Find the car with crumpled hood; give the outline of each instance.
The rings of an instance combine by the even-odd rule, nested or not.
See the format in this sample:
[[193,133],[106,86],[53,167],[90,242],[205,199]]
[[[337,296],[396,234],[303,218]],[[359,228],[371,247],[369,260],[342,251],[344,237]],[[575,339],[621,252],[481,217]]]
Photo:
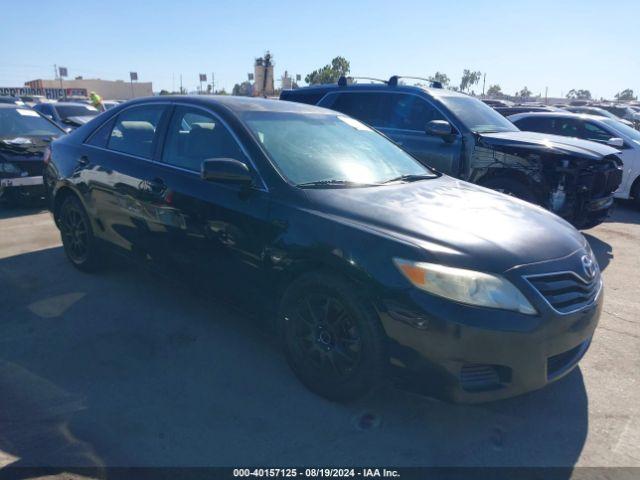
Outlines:
[[569,221],[577,227],[586,228],[596,225],[607,217],[613,205],[613,195],[622,181],[622,162],[617,149],[591,142],[520,131],[513,123],[476,98],[449,90],[402,84],[402,77],[393,76],[387,81],[375,84],[349,83],[344,77],[337,84],[321,85],[282,91],[280,99],[318,105],[344,113],[360,120],[377,129],[420,161],[442,172],[522,199],[544,207]]

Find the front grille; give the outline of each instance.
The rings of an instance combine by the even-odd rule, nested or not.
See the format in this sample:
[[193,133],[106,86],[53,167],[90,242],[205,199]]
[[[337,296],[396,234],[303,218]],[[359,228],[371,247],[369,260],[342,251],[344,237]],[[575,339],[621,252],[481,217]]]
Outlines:
[[557,377],[575,365],[582,357],[588,348],[590,341],[587,340],[572,349],[557,355],[552,356],[547,359],[547,379],[550,380]]
[[12,161],[11,163],[17,167],[22,172],[27,172],[29,177],[34,176],[42,176],[44,168],[44,162],[38,161]]
[[600,274],[598,272],[591,281],[586,281],[577,275],[571,272],[549,274],[532,276],[526,277],[531,284],[545,299],[555,310],[561,313],[570,313],[581,309],[593,303],[598,296],[601,286]]
[[592,197],[597,197],[613,193],[619,186],[622,180],[622,169],[619,164],[619,160],[614,156],[611,156],[598,163],[591,163],[583,172],[580,177],[580,183],[590,189]]

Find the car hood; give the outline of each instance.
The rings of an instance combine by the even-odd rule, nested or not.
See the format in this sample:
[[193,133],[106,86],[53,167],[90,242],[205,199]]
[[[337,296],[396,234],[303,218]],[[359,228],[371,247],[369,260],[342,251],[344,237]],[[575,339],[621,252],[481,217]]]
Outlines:
[[503,272],[515,266],[559,258],[568,255],[585,246],[585,239],[576,229],[559,217],[541,208],[515,198],[443,175],[439,178],[408,183],[365,188],[315,189],[305,190],[308,198],[315,207],[318,214],[331,216],[341,222],[360,228],[373,230],[424,249],[426,258],[456,266],[492,272]]
[[52,137],[27,137],[19,136],[6,136],[0,137],[0,162],[5,161],[9,162],[18,161],[41,161],[45,148],[51,144]]
[[502,147],[507,148],[512,148],[536,150],[542,150],[547,153],[566,155],[594,160],[598,160],[606,156],[619,153],[619,151],[611,147],[595,142],[569,137],[533,132],[518,131],[516,132],[507,132],[480,134],[480,141],[490,146],[498,148]]

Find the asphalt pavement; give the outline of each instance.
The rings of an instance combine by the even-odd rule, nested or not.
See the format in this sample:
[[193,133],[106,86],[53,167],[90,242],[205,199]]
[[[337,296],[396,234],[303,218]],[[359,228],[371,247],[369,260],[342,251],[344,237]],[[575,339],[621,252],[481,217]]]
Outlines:
[[121,261],[99,274],[82,274],[68,264],[49,213],[33,209],[12,209],[0,206],[0,466],[82,466],[379,465],[392,466],[640,466],[640,211],[622,204],[608,222],[585,232],[599,260],[605,279],[605,309],[591,347],[578,369],[562,380],[542,390],[504,401],[470,406],[449,404],[388,387],[350,405],[333,404],[307,391],[290,372],[274,338],[259,320],[215,299],[205,297],[177,279],[162,278]]

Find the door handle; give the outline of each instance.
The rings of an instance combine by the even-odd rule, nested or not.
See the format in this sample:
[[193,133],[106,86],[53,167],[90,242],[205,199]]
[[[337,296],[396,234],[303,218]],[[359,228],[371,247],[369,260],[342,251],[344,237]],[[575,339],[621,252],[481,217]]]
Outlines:
[[85,166],[89,164],[90,162],[88,156],[84,155],[81,155],[78,160],[78,164],[81,166]]

